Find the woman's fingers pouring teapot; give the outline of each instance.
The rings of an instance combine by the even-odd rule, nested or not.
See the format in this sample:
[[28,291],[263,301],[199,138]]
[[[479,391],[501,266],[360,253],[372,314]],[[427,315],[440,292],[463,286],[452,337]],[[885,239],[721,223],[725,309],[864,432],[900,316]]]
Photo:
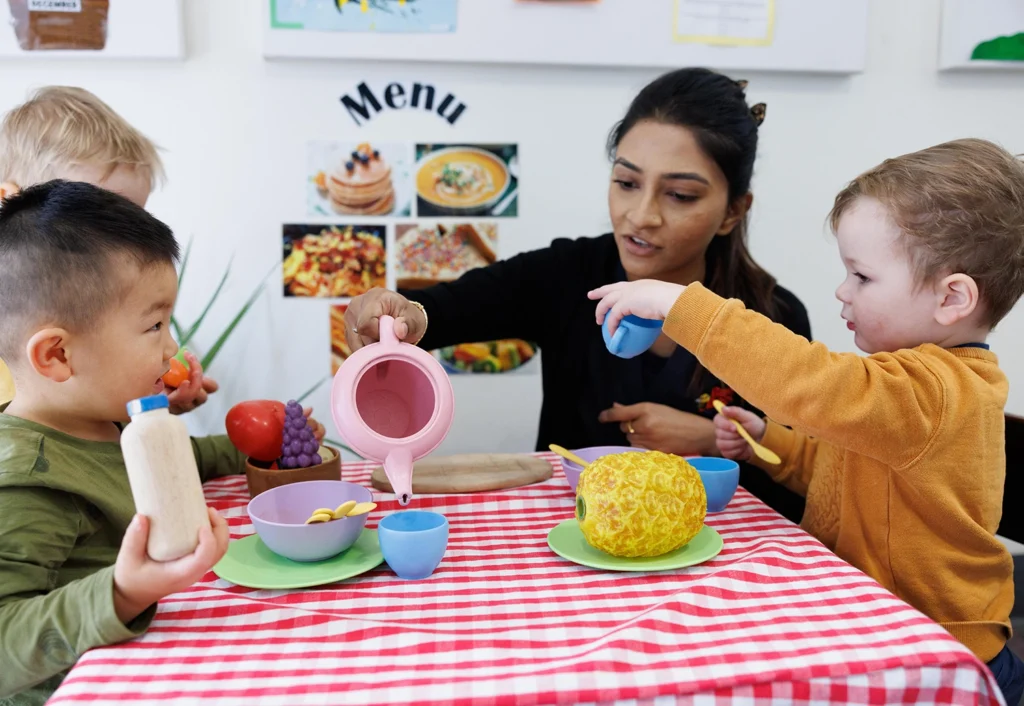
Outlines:
[[426,330],[427,322],[425,312],[417,305],[396,292],[381,288],[376,288],[352,299],[344,315],[346,327],[346,340],[352,352],[379,340],[379,320],[381,316],[391,316],[394,320],[394,331],[399,340],[415,344],[422,338]]

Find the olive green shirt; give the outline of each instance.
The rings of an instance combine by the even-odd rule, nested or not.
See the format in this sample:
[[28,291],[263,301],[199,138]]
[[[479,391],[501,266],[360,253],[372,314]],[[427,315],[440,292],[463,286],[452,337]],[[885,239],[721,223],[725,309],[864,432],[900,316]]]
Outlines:
[[[81,654],[90,649],[129,640],[146,631],[156,611],[155,604],[127,626],[116,617],[113,596],[114,565],[125,531],[136,511],[119,443],[88,441],[0,412],[0,706],[43,704]],[[244,459],[225,436],[191,439],[202,480],[244,472]]]

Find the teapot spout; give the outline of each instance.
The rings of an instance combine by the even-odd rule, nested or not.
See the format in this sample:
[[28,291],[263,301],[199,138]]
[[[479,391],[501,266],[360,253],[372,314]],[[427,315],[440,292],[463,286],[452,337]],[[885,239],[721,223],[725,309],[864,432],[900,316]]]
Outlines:
[[400,505],[407,506],[412,498],[412,486],[413,460],[410,452],[404,449],[395,449],[388,454],[383,464],[385,474]]

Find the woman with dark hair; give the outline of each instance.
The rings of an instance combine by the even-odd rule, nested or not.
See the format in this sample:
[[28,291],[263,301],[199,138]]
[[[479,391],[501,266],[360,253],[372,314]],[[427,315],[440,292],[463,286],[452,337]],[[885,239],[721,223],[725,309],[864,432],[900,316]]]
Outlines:
[[[555,443],[571,448],[604,445],[631,445],[683,455],[717,455],[713,423],[715,398],[733,406],[745,403],[704,369],[691,354],[663,335],[648,352],[628,360],[608,353],[586,292],[613,281],[655,279],[683,284],[700,282],[722,296],[740,300],[798,334],[811,338],[804,305],[753,260],[746,245],[747,216],[752,200],[750,185],[764,106],[748,107],[744,94],[745,84],[705,69],[676,70],[655,80],[639,93],[610,135],[608,149],[613,163],[608,202],[614,232],[594,238],[556,239],[550,246],[470,271],[455,281],[420,290],[393,292],[379,288],[352,300],[346,312],[347,341],[353,350],[377,340],[380,315],[394,316],[396,335],[429,350],[461,343],[516,338],[537,342],[542,351],[543,401],[536,449]],[[741,469],[741,485],[790,519],[800,521],[804,501],[751,465]]]

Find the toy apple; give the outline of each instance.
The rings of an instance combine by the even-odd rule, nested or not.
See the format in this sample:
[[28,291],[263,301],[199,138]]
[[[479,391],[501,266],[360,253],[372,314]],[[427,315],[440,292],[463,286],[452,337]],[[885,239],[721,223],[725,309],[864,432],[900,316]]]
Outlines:
[[226,417],[227,435],[237,449],[250,458],[269,463],[275,461],[281,456],[283,437],[285,426],[285,404],[271,400],[253,400],[239,403],[230,409]]

